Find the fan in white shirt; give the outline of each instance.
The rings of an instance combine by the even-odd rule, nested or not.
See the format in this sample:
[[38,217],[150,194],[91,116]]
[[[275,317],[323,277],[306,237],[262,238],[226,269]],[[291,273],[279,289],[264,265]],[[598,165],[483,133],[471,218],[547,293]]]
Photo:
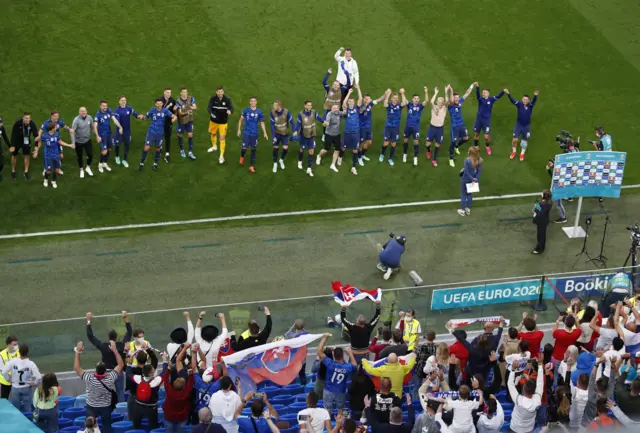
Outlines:
[[515,374],[510,375],[508,381],[508,390],[514,404],[510,426],[511,430],[517,433],[528,433],[534,430],[537,411],[541,404],[541,399],[544,388],[544,366],[542,360],[542,355],[538,360],[538,372],[535,384],[531,378],[524,384],[522,396],[518,391],[515,382]]
[[199,315],[195,331],[195,340],[199,345],[201,353],[204,354],[207,369],[213,367],[213,360],[217,358],[220,349],[229,335],[224,314],[219,312],[216,316],[221,320],[222,331],[219,335],[216,327],[210,325],[208,326],[202,327],[203,321],[206,311],[202,311]]
[[[338,64],[337,80],[343,85],[347,85],[347,78],[340,63],[344,63],[344,68],[351,76],[351,85],[360,84],[359,77],[359,73],[358,66],[356,60],[352,58],[351,49],[346,47],[346,49],[341,47],[335,54],[334,57]],[[344,52],[344,56],[342,56],[343,50]]]
[[480,397],[479,400],[469,400],[471,391],[467,385],[461,385],[458,392],[459,397],[456,401],[449,398],[445,400],[428,396],[428,399],[445,403],[445,411],[453,410],[453,420],[448,430],[452,433],[473,433],[476,431],[473,420],[473,411],[478,410],[480,406],[484,404],[483,395],[481,390],[477,391]]
[[[504,412],[500,402],[496,399],[494,395],[491,395],[487,401],[488,408],[487,413],[483,413],[480,415],[476,425],[479,433],[499,433],[504,423]],[[489,414],[493,415],[489,418]]]
[[[220,379],[220,385],[221,389],[213,394],[210,398],[208,405],[213,417],[213,422],[222,425],[228,433],[238,433],[239,427],[236,419],[240,416],[243,406],[243,401],[239,395],[232,388],[233,383],[227,375]],[[241,386],[238,386],[238,392],[242,393]]]

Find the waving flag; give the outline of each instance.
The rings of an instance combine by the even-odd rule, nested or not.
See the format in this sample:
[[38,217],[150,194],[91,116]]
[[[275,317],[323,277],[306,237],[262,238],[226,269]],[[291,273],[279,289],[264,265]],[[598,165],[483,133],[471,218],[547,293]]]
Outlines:
[[343,286],[341,282],[332,282],[332,288],[334,292],[334,300],[342,306],[349,306],[352,302],[364,299],[369,299],[374,302],[381,301],[381,289],[379,288],[371,290],[358,289],[350,285]]
[[[452,319],[447,322],[447,328],[452,330],[453,329],[457,329],[474,323],[481,322],[489,322],[499,324],[501,320],[501,316],[491,316],[489,317],[470,318],[464,319]],[[510,321],[507,319],[505,319],[505,326],[509,326]]]
[[[387,358],[383,358],[371,363],[374,368],[380,367],[387,364]],[[401,365],[405,365],[408,363],[411,356],[409,354],[404,356],[398,356],[398,361]],[[380,388],[380,377],[376,377],[372,376],[365,372],[369,376],[370,376],[375,387],[378,391]],[[403,385],[409,385],[409,380],[411,376],[411,371],[409,374],[405,375]]]
[[234,353],[234,352],[231,346],[231,341],[230,337],[227,337],[224,341],[220,348],[218,353],[217,360],[219,362],[221,362],[222,358]]
[[269,343],[251,348],[225,356],[222,359],[226,365],[230,378],[235,382],[236,378],[240,379],[243,394],[247,392],[256,390],[256,384],[268,380],[280,385],[288,385],[296,378],[306,359],[308,344],[322,337],[322,334],[305,334],[296,338]]

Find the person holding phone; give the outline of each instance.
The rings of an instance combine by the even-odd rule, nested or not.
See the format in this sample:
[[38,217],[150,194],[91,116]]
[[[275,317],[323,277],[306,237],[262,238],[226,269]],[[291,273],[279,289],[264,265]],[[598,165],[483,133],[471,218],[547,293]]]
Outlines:
[[236,352],[267,343],[269,337],[272,329],[272,321],[269,308],[265,306],[260,306],[257,310],[263,311],[266,317],[266,322],[265,326],[261,331],[260,327],[256,321],[252,319],[248,324],[248,330],[242,333],[236,343],[234,335],[232,338],[232,346],[234,351]]
[[307,394],[306,400],[307,408],[304,409],[298,412],[297,418],[301,428],[301,433],[308,432],[310,433],[323,432],[325,428],[327,431],[331,431],[331,417],[326,408],[318,408],[317,405],[319,399],[317,394],[313,391],[312,391]]

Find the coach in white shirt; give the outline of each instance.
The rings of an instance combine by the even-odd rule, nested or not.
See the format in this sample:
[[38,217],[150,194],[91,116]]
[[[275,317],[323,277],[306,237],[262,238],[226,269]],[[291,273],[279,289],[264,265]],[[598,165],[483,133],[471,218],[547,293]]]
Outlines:
[[[351,49],[346,47],[346,49],[341,47],[335,54],[334,57],[338,64],[337,80],[343,85],[347,85],[347,78],[340,63],[344,62],[344,68],[351,76],[351,85],[360,84],[359,77],[359,73],[358,66],[356,60],[352,58]],[[342,54],[344,50],[344,57]]]
[[30,412],[32,403],[33,395],[32,387],[38,384],[41,378],[41,374],[35,363],[28,358],[29,349],[26,344],[20,344],[19,349],[20,357],[10,360],[2,369],[1,373],[6,380],[10,381],[12,385],[9,401],[19,410],[22,403],[24,412]]

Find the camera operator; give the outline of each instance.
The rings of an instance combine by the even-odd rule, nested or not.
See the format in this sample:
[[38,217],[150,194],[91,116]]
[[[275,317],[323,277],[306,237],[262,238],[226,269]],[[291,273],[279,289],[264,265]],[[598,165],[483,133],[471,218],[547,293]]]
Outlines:
[[[555,139],[560,143],[560,147],[563,151],[563,153],[573,153],[579,151],[579,138],[575,140],[570,132],[562,130],[560,134]],[[554,200],[554,201],[560,213],[560,217],[553,222],[561,224],[567,222],[567,220],[564,207],[561,199]],[[554,167],[555,162],[554,159],[549,159],[546,168],[549,175],[553,177]]]
[[405,250],[406,236],[395,236],[392,232],[390,235],[391,240],[385,244],[382,250],[379,254],[379,261],[377,268],[384,273],[383,279],[388,280],[394,271],[394,270],[400,266],[400,259]]
[[595,149],[599,151],[612,151],[612,139],[610,135],[606,133],[603,126],[597,126],[595,129],[595,133],[599,140],[600,141],[590,141],[590,143],[594,145]]

